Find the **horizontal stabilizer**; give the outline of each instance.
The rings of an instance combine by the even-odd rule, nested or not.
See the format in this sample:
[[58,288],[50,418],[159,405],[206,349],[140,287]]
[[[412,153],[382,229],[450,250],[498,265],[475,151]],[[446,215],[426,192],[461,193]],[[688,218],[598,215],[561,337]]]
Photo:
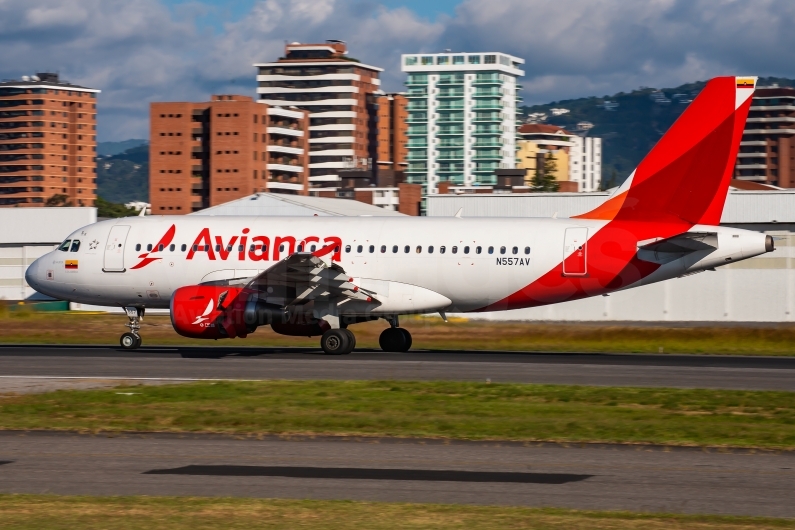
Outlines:
[[718,248],[718,240],[717,233],[713,232],[686,232],[672,237],[650,241],[642,241],[638,243],[638,249],[658,253],[669,253],[684,254],[697,251],[710,250],[714,250]]

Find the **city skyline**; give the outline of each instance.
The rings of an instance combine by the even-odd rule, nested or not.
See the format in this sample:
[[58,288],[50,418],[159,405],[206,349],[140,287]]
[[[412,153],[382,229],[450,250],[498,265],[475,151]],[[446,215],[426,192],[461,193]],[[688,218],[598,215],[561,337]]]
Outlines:
[[[786,24],[795,14],[795,5],[784,1],[684,1],[626,4],[614,0],[547,2],[469,0],[433,7],[413,1],[294,0],[257,0],[186,2],[171,0],[64,0],[58,3],[34,0],[0,3],[0,36],[7,54],[0,71],[0,78],[15,79],[40,71],[57,71],[70,82],[102,89],[98,141],[146,137],[149,102],[202,100],[214,93],[254,94],[255,72],[251,64],[279,58],[285,40],[311,42],[334,38],[347,41],[354,57],[384,69],[383,88],[389,92],[405,90],[399,62],[401,53],[434,53],[448,48],[462,52],[496,50],[525,59],[527,75],[520,79],[526,104],[631,90],[641,85],[667,87],[724,74],[792,76],[786,52],[794,39]],[[754,34],[753,43],[736,36]],[[216,22],[208,27],[208,15]]]

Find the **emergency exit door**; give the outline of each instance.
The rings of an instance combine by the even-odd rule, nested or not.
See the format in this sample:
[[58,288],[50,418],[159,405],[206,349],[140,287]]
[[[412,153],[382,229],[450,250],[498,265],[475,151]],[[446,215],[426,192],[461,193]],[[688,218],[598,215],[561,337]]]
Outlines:
[[124,247],[127,236],[130,229],[129,225],[117,225],[112,227],[105,247],[103,270],[105,272],[125,272],[124,259]]
[[587,235],[588,229],[584,227],[572,227],[565,230],[563,262],[563,274],[566,276],[583,276],[587,274]]

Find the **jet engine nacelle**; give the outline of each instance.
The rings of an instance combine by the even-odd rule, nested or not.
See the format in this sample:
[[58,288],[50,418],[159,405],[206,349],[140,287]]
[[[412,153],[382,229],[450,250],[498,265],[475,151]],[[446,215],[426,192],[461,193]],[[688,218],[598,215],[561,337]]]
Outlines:
[[245,337],[248,332],[252,331],[245,324],[244,316],[245,306],[245,294],[243,289],[235,287],[194,285],[179,288],[173,294],[170,305],[172,324],[176,332],[185,337],[208,339],[231,338],[238,336]]

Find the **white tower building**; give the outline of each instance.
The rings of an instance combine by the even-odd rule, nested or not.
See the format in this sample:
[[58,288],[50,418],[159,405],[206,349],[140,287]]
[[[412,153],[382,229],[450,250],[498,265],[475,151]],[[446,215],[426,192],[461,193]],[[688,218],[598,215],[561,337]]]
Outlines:
[[519,67],[525,60],[507,54],[495,53],[463,53],[411,54],[402,56],[402,71],[407,72],[408,128],[407,182],[425,184],[426,195],[434,193],[440,180],[461,186],[492,185],[497,184],[496,169],[515,169],[517,115],[519,99],[516,78],[525,74]]

